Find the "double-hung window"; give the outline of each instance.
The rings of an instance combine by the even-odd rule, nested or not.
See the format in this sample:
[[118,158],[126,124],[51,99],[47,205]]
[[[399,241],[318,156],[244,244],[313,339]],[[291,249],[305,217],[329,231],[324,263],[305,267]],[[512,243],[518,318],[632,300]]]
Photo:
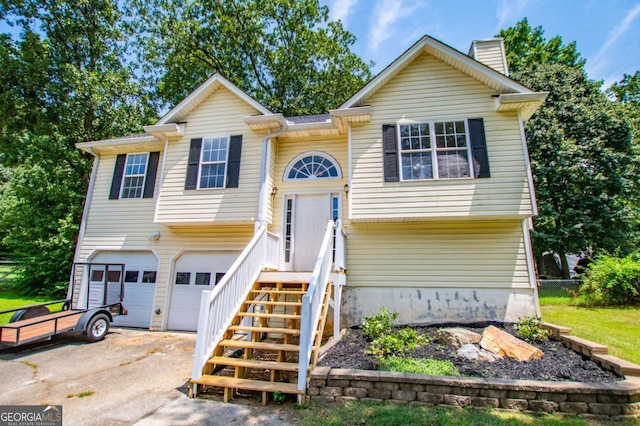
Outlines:
[[470,118],[462,120],[440,121],[435,120],[422,122],[387,124],[382,125],[383,170],[385,182],[421,180],[465,178],[487,178],[491,177],[483,118]]
[[207,136],[202,138],[191,139],[185,182],[185,190],[225,188],[238,188],[240,177],[240,166],[242,146],[242,135]]
[[123,178],[120,198],[138,198],[142,197],[148,160],[148,153],[142,153],[140,154],[131,154],[127,155],[126,163]]
[[205,138],[202,142],[200,169],[199,188],[225,188],[226,166],[228,153],[229,137],[223,137]]
[[140,198],[153,198],[154,190],[159,159],[160,152],[151,152],[149,153],[139,153],[121,154],[117,155],[109,198],[111,199]]
[[424,123],[399,125],[402,180],[413,180],[459,178],[473,177],[473,165],[469,160],[471,156],[468,134],[465,121],[435,121]]

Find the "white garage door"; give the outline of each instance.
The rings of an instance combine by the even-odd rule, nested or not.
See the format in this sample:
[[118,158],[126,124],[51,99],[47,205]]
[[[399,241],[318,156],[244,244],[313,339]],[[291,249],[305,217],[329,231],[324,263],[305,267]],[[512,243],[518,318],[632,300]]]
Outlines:
[[181,256],[176,262],[172,284],[172,291],[167,328],[174,330],[194,331],[197,329],[200,303],[202,291],[207,290],[212,290],[217,282],[221,279],[237,258],[240,253],[207,253],[188,253]]
[[[155,294],[158,260],[151,252],[137,251],[118,251],[116,252],[101,252],[92,259],[92,263],[121,263],[125,265],[123,278],[124,282],[124,293],[123,304],[129,315],[115,317],[113,325],[121,326],[149,328],[150,324]],[[119,277],[120,270],[113,271],[109,269],[109,297],[112,298],[112,290],[119,288],[110,282]]]

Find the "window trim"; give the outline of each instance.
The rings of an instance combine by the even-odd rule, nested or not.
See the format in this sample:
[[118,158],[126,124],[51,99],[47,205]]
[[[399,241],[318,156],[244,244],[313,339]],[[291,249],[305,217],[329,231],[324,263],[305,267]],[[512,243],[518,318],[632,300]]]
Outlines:
[[[118,199],[133,199],[144,198],[147,176],[149,170],[150,152],[134,152],[132,153],[127,153],[125,159],[123,172],[122,173],[121,184]],[[140,195],[135,197],[124,197],[123,194],[125,187],[126,177],[138,177],[143,176]],[[126,175],[127,167],[129,158],[138,155],[146,155],[146,160],[145,164],[144,173],[140,174],[132,175]]]
[[[318,181],[333,180],[339,180],[343,178],[342,170],[337,160],[331,155],[325,152],[321,151],[308,151],[300,154],[295,157],[290,161],[285,169],[283,177],[283,181],[293,181],[308,180],[313,181],[320,180]],[[317,177],[295,178],[290,178],[289,175],[294,165],[296,165],[298,161],[311,156],[319,156],[323,158],[329,160],[336,169],[337,173],[337,177]]]
[[[399,180],[402,182],[420,182],[442,180],[456,180],[475,179],[474,161],[471,138],[469,127],[468,118],[454,118],[446,119],[412,120],[405,119],[399,120],[396,124],[396,143]],[[437,148],[436,142],[435,123],[459,122],[463,120],[465,129],[467,159],[469,167],[469,177],[440,177],[437,156],[438,152],[445,152],[462,151],[462,149],[454,148]],[[403,154],[408,154],[413,152],[416,153],[427,152],[431,152],[432,178],[416,179],[405,179],[402,164],[402,160]],[[421,124],[427,124],[429,128],[430,148],[426,150],[403,150],[402,145],[401,126],[414,125],[419,125]]]
[[[227,188],[227,178],[229,162],[229,155],[231,148],[231,135],[228,134],[224,135],[209,135],[201,137],[201,142],[198,166],[197,185],[196,190],[210,190],[223,189]],[[213,164],[224,164],[223,182],[223,186],[207,187],[201,187],[201,182],[202,170],[204,165],[211,165]],[[213,162],[211,161],[205,163],[203,159],[204,153],[204,145],[206,140],[213,140],[216,139],[226,139],[226,150],[224,162],[218,161]]]

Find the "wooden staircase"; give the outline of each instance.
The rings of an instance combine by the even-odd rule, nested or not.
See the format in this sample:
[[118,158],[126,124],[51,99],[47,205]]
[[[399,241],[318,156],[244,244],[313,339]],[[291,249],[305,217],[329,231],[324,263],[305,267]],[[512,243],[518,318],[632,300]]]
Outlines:
[[[304,391],[299,391],[297,385],[300,326],[302,298],[307,290],[310,274],[292,273],[264,273],[254,284],[241,308],[205,366],[204,376],[191,382],[192,384],[222,388],[224,401],[227,402],[235,396],[238,390],[257,391],[262,393],[261,400],[264,406],[273,393],[304,395]],[[328,283],[324,296],[321,315],[314,341],[309,372],[317,362],[329,305],[332,283]]]

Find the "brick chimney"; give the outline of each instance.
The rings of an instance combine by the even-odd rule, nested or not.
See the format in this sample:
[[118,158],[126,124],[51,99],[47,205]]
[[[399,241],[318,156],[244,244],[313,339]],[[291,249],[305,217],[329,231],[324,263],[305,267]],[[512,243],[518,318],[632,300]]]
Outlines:
[[491,38],[493,39],[477,40],[472,42],[468,55],[469,56],[484,64],[505,75],[508,75],[508,68],[507,64],[503,38]]

